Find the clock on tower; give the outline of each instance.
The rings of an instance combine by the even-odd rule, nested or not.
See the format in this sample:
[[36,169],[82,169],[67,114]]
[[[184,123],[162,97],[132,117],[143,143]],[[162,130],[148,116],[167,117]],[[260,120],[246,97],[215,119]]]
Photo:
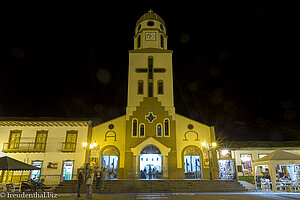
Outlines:
[[156,33],[154,32],[148,32],[144,33],[146,34],[146,40],[156,40]]

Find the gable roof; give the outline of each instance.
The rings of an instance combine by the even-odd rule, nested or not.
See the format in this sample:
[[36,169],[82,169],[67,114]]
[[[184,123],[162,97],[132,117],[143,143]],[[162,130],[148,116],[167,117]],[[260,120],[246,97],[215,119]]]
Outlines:
[[283,165],[300,164],[300,155],[295,154],[291,153],[281,150],[277,150],[273,152],[262,158],[255,161],[253,161],[253,165],[257,165],[272,164]]

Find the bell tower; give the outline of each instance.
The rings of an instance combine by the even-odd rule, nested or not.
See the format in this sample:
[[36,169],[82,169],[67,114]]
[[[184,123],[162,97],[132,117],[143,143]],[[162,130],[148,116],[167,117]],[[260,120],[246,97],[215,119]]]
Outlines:
[[175,116],[175,110],[173,100],[173,87],[172,64],[172,50],[167,50],[167,39],[165,21],[158,15],[151,10],[140,17],[136,24],[134,39],[134,50],[129,50],[129,62],[128,85],[128,100],[126,112],[126,116],[127,120],[145,98],[156,98],[171,116]]
[[166,29],[165,24],[161,17],[155,13],[154,14],[152,10],[149,10],[148,13],[144,14],[138,21],[136,24],[134,40],[134,48],[135,50],[140,49],[152,48],[163,49],[167,49],[167,40]]

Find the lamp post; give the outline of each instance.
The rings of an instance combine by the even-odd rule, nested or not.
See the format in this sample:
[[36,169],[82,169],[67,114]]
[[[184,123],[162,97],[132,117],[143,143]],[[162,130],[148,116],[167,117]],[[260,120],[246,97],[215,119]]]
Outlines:
[[82,145],[87,151],[87,148],[89,152],[88,155],[89,153],[88,158],[88,163],[90,164],[91,150],[98,145],[98,144],[94,142],[95,143],[91,143],[83,142]]
[[209,143],[203,142],[201,143],[202,147],[206,148],[208,152],[209,167],[210,173],[210,180],[213,180],[212,172],[211,168],[211,164],[210,151],[217,146],[217,143],[215,142]]

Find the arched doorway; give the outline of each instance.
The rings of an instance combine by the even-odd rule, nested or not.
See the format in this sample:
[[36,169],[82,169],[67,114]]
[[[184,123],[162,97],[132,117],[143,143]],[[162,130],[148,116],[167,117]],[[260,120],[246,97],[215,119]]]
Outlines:
[[201,153],[199,148],[195,146],[189,146],[185,148],[183,152],[184,164],[185,178],[188,179],[201,179]]
[[101,168],[103,172],[103,175],[104,179],[116,179],[117,177],[118,167],[119,155],[119,151],[116,147],[112,146],[108,146],[110,147],[107,147],[102,151]]
[[161,153],[159,149],[153,145],[149,145],[146,147],[141,151],[139,163],[140,163],[140,178],[143,179],[161,179],[162,177],[162,157]]

